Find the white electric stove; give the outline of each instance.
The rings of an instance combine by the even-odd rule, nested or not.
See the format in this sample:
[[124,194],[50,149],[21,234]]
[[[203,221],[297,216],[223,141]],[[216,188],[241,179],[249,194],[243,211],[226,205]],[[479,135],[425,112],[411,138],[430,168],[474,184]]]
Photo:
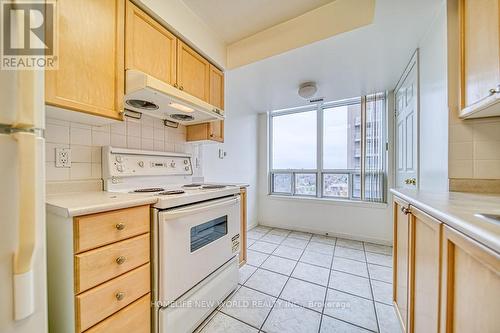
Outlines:
[[237,288],[238,278],[238,257],[240,242],[240,200],[238,187],[213,184],[193,184],[191,156],[187,154],[145,151],[108,147],[102,147],[103,177],[106,191],[134,193],[139,196],[153,196],[159,200],[153,207],[151,216],[152,300],[154,305],[152,320],[154,332],[164,333],[168,332],[185,333],[194,331],[230,293]]

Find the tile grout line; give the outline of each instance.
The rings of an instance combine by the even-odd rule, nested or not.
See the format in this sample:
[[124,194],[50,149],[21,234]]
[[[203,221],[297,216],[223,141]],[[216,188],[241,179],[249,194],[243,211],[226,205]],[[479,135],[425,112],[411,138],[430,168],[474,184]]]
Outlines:
[[334,247],[331,261],[329,270],[329,274],[326,288],[325,293],[322,310],[321,313],[320,321],[319,325],[318,332],[319,333],[321,332],[321,328],[323,320],[324,313],[328,292],[331,276],[332,271],[333,267],[333,261],[335,256],[335,252],[337,247],[337,240],[335,240],[335,244]]
[[[289,281],[299,262],[304,252],[303,250],[300,256],[296,262],[294,268],[288,277],[280,292],[276,298],[276,302],[274,302],[271,308],[263,322],[260,327],[259,331],[262,331],[263,328],[270,315],[273,310],[275,305],[280,298],[281,294],[282,294],[284,289]],[[306,247],[311,242],[312,236],[311,237],[307,243]]]
[[[370,277],[370,272],[368,268],[368,263],[366,263],[366,267],[368,275],[369,281],[370,290],[373,298],[372,304],[375,315],[376,322],[377,328],[377,332],[380,332],[380,328],[378,316],[375,304],[375,299],[373,291],[373,289]],[[365,248],[365,245],[363,241],[363,248]],[[366,252],[364,252],[365,256],[365,260],[366,258]]]

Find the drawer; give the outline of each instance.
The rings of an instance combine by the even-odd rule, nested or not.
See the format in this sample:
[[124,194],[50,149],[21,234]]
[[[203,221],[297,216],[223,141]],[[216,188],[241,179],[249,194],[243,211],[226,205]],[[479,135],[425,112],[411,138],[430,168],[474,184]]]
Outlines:
[[89,328],[104,319],[125,307],[139,298],[150,292],[150,265],[146,264],[114,279],[87,291],[79,295],[75,296],[76,312],[76,326],[77,332],[81,332]]
[[147,294],[103,321],[94,326],[84,333],[119,333],[123,332],[146,333],[150,333],[151,327],[151,318],[150,314],[151,306],[150,294]]
[[75,293],[79,293],[142,265],[149,262],[150,252],[149,243],[150,245],[149,233],[102,247],[75,255]]
[[78,217],[74,218],[74,252],[77,253],[92,249],[141,234],[149,232],[150,220],[149,206],[140,206],[125,209],[95,214]]

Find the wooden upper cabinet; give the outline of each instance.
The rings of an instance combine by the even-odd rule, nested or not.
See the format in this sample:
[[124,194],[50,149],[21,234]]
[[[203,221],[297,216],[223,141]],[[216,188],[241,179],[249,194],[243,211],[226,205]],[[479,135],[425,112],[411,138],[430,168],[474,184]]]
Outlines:
[[125,9],[124,0],[57,0],[59,20],[58,34],[59,44],[58,69],[45,71],[45,98],[47,104],[100,116],[117,119],[121,119],[121,114],[124,90],[124,25]]
[[210,63],[195,51],[180,40],[178,40],[177,55],[177,81],[179,89],[184,91],[200,99],[210,103],[210,91],[209,87],[210,83]]
[[500,0],[459,0],[460,47],[460,105],[462,113],[475,113],[474,109],[482,106],[490,100],[498,104],[500,92],[495,94],[489,91],[494,90],[500,91]]
[[224,142],[224,121],[215,121],[211,122],[187,126],[186,140],[191,142],[192,141],[204,141],[208,140],[211,141]]
[[442,260],[441,327],[440,332],[500,332],[500,321],[498,317],[500,313],[500,256],[496,253],[459,232],[444,225],[443,232]]
[[394,202],[394,250],[393,265],[394,269],[393,274],[393,300],[396,306],[397,313],[405,332],[408,332],[409,290],[409,267],[410,231],[410,225],[409,204],[395,197]]
[[210,64],[210,96],[209,103],[214,106],[222,110],[224,109],[224,73],[214,66]]
[[438,332],[439,328],[439,297],[440,275],[441,241],[441,222],[412,206],[411,208],[410,251],[410,298],[409,332]]
[[131,2],[127,0],[125,29],[126,33],[125,46],[126,53],[125,56],[126,69],[136,69],[172,85],[176,84],[176,70],[177,38],[170,32]]

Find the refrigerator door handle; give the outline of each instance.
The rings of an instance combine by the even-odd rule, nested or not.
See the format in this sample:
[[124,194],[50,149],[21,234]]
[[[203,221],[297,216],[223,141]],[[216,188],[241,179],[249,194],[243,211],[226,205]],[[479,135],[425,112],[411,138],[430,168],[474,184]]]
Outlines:
[[19,160],[19,197],[22,201],[19,207],[19,217],[18,228],[19,232],[17,249],[13,259],[14,287],[14,320],[20,320],[29,316],[34,312],[34,286],[33,265],[33,259],[36,247],[37,201],[35,185],[36,183],[36,150],[37,144],[36,137],[33,133],[18,132],[11,135],[18,142]]

